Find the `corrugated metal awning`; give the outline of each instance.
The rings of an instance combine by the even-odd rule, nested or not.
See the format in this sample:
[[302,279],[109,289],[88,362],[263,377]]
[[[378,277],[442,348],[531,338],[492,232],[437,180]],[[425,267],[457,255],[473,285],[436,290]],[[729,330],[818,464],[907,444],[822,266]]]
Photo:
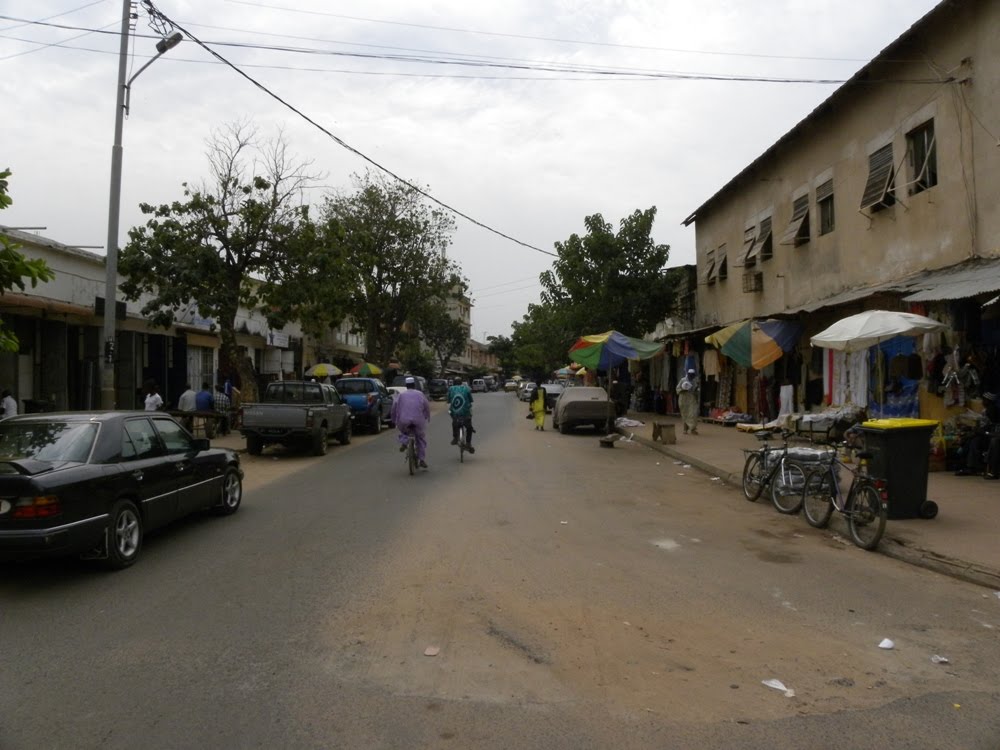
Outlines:
[[971,298],[979,295],[1000,291],[1000,259],[995,258],[981,261],[973,261],[957,267],[928,272],[906,286],[910,289],[918,289],[902,299],[908,302],[922,302]]

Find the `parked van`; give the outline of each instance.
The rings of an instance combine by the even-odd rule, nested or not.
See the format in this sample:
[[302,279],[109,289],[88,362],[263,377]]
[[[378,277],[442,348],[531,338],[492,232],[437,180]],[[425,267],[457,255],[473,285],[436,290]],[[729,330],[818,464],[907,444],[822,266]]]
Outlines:
[[486,387],[485,380],[480,378],[472,379],[471,390],[473,393],[486,392]]

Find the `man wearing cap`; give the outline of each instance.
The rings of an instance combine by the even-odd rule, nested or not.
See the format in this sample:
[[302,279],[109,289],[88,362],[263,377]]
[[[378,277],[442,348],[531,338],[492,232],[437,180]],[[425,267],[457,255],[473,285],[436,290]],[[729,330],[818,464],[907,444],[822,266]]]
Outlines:
[[416,447],[419,464],[422,468],[427,468],[426,457],[426,427],[430,420],[430,413],[429,402],[426,397],[416,386],[415,378],[408,375],[405,379],[406,391],[396,396],[393,400],[391,411],[391,418],[399,430],[398,438],[400,445],[400,452],[405,452],[410,432],[416,436]]
[[684,426],[683,430],[684,434],[697,434],[697,424],[700,396],[700,386],[695,369],[689,369],[683,379],[677,384],[676,391],[678,395],[679,409]]

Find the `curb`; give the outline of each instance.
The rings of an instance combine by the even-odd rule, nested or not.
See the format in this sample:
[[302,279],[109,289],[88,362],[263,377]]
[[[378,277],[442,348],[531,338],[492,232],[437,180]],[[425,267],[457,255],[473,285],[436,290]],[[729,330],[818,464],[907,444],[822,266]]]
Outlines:
[[[909,547],[901,540],[892,536],[888,529],[886,534],[876,551],[896,560],[942,574],[969,583],[990,588],[996,591],[1000,589],[1000,571],[917,547]],[[616,428],[617,433],[652,450],[659,452],[690,465],[709,475],[718,477],[726,484],[739,488],[742,483],[742,475],[734,472],[726,472],[707,462],[687,455],[669,446],[635,434],[624,428]]]

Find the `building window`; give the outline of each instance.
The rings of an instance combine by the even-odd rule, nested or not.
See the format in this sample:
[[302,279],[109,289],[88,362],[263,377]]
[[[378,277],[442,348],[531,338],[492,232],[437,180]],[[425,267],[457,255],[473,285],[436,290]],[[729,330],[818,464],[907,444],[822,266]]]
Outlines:
[[717,271],[717,277],[720,282],[726,279],[728,275],[728,265],[726,253],[726,244],[722,244],[718,249],[716,255]]
[[704,275],[704,282],[709,285],[715,284],[716,278],[715,255],[715,250],[709,250],[706,254],[706,271]]
[[809,214],[809,196],[807,194],[796,198],[793,202],[793,214],[789,225],[779,244],[791,244],[797,246],[808,242],[810,237]]
[[824,235],[830,233],[834,230],[835,222],[834,206],[833,183],[831,179],[818,186],[816,190],[816,201],[819,217],[819,235]]
[[756,234],[756,227],[752,226],[745,230],[744,234],[742,251],[740,258],[740,264],[744,266],[753,265],[754,261],[750,259],[750,254],[754,246]]
[[907,134],[907,144],[911,178],[909,189],[909,194],[916,194],[936,185],[938,181],[936,157],[936,147],[933,120],[929,120]]
[[869,174],[861,202],[860,210],[869,209],[874,212],[894,204],[895,200],[893,183],[894,179],[892,145],[891,143],[873,152],[869,157]]
[[771,233],[771,218],[769,217],[761,220],[754,243],[744,259],[744,266],[753,266],[758,258],[761,260],[767,260],[771,258],[773,253]]

